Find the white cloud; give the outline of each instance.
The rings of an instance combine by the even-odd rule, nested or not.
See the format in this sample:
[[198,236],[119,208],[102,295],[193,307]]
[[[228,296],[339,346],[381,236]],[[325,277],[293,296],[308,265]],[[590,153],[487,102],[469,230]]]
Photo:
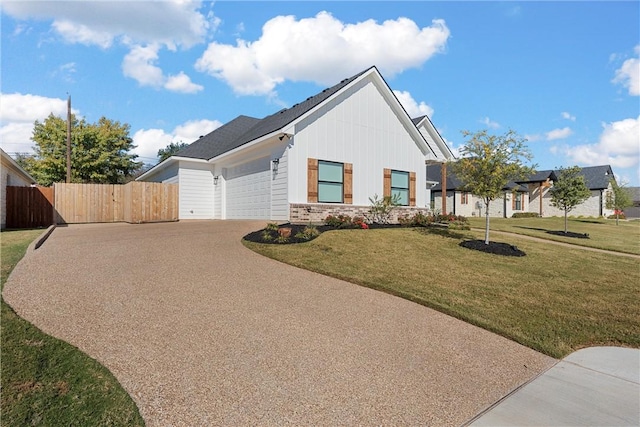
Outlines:
[[566,153],[570,158],[579,163],[589,165],[610,164],[614,167],[625,168],[633,167],[638,165],[640,161],[640,116],[637,118],[630,118],[619,121],[603,124],[603,131],[597,144],[590,144],[580,145],[568,148]]
[[568,112],[562,112],[561,114],[562,118],[567,119],[565,120],[575,121],[576,119],[576,117]]
[[431,26],[420,28],[409,18],[400,18],[379,23],[373,20],[349,24],[343,23],[327,12],[320,12],[314,17],[297,20],[294,16],[277,16],[264,24],[260,38],[253,42],[240,39],[233,45],[212,42],[196,63],[196,68],[226,82],[237,94],[271,95],[277,85],[285,80],[300,81],[311,81],[324,85],[329,85],[375,64],[385,76],[390,77],[408,68],[418,67],[434,55],[444,50],[450,32],[443,20],[433,20]]
[[545,133],[545,136],[546,140],[551,141],[553,140],[564,139],[568,137],[573,134],[573,131],[568,127],[563,127],[565,128],[554,129],[550,131]]
[[123,37],[137,44],[160,43],[173,50],[178,45],[187,48],[203,41],[208,31],[214,29],[220,21],[210,16],[205,17],[198,9],[202,6],[200,1],[189,1],[175,0],[154,2],[140,1],[46,1],[42,2],[30,1],[12,1],[3,3],[3,12],[17,19],[26,19],[53,20],[52,29],[69,43],[78,43],[106,48],[110,47],[117,38]]
[[527,141],[532,142],[538,141],[538,140],[542,139],[542,136],[538,134],[525,134],[524,137]]
[[485,118],[479,121],[481,123],[487,126],[488,128],[493,129],[497,129],[501,127],[502,126],[498,123],[494,121],[490,120],[490,118],[489,117],[485,117]]
[[168,133],[161,129],[142,129],[135,132],[132,138],[136,148],[132,151],[141,157],[144,162],[151,163],[157,160],[157,154],[158,150],[164,148],[172,142],[177,143],[191,143],[200,137],[209,133],[222,125],[222,123],[216,120],[213,121],[204,119],[188,121],[176,127],[172,132]]
[[156,65],[158,58],[159,45],[149,45],[147,46],[132,46],[131,50],[123,59],[122,66],[123,74],[127,77],[133,78],[142,86],[148,86],[156,88],[164,88],[171,91],[183,93],[196,93],[202,90],[203,86],[192,83],[189,77],[181,71],[178,75],[170,76],[165,76],[161,68]]
[[[14,94],[0,94],[0,138],[2,149],[9,153],[22,152],[32,152],[34,144],[31,140],[33,125],[36,120],[43,122],[51,114],[61,117],[66,117],[67,111],[67,99],[51,98],[28,94],[12,93]],[[77,115],[79,110],[72,109],[73,113]]]
[[621,84],[628,89],[630,95],[636,96],[640,96],[640,45],[638,45],[633,49],[638,57],[627,59],[617,71],[614,78],[611,82]]
[[159,45],[150,45],[148,46],[133,46],[130,52],[124,58],[122,64],[122,69],[125,76],[132,78],[138,82],[142,86],[161,87],[164,83],[165,79],[162,70],[155,65],[158,58]]
[[169,76],[166,81],[164,85],[165,88],[171,91],[183,93],[196,93],[203,90],[203,86],[193,83],[188,76],[181,71],[178,75]]
[[424,102],[418,103],[412,96],[409,91],[400,91],[394,90],[393,92],[400,102],[411,118],[414,118],[426,115],[431,118],[434,112],[433,108]]
[[111,47],[114,37],[112,34],[106,31],[96,31],[83,24],[79,24],[64,20],[62,21],[54,21],[52,26],[57,33],[66,41],[73,44],[96,45],[104,49]]

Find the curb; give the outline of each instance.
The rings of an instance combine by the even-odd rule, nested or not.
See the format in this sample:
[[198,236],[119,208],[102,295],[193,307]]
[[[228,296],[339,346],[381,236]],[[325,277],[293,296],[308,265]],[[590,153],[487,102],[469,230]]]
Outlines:
[[29,246],[27,250],[27,252],[31,252],[37,250],[47,239],[56,227],[55,223],[54,225],[49,226],[41,236],[32,242]]

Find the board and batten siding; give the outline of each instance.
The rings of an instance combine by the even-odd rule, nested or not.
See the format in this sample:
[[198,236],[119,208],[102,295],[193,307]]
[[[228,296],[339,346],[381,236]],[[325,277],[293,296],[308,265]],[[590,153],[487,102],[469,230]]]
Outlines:
[[288,190],[287,185],[288,181],[289,159],[288,150],[284,149],[283,154],[275,153],[271,158],[279,158],[278,169],[276,173],[272,173],[271,196],[271,219],[284,221],[289,220],[289,213]]
[[212,219],[214,216],[214,197],[213,174],[211,165],[199,163],[192,163],[184,161],[180,161],[179,176],[179,219]]
[[288,167],[289,199],[290,203],[307,203],[307,162],[308,158],[353,164],[353,195],[352,204],[357,205],[370,205],[369,198],[375,195],[383,196],[383,172],[385,168],[416,173],[417,192],[416,197],[416,207],[428,206],[424,184],[426,180],[425,157],[400,119],[372,81],[365,79],[347,90],[296,125],[294,140],[289,151]]

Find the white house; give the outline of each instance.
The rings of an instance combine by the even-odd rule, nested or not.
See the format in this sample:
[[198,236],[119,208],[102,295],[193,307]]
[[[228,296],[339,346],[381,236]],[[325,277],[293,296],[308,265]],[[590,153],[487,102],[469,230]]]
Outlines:
[[0,149],[1,165],[0,177],[1,185],[0,191],[1,205],[1,209],[0,228],[4,229],[6,225],[6,214],[7,210],[6,199],[6,186],[30,186],[36,183],[35,179],[14,161],[4,150]]
[[240,116],[196,141],[141,176],[138,180],[179,183],[179,219],[260,219],[297,222],[319,222],[329,214],[342,213],[359,216],[370,207],[369,197],[399,194],[402,205],[399,214],[428,209],[430,200],[426,182],[426,161],[444,162],[453,156],[427,117],[418,118],[416,127],[375,66],[364,71],[293,106],[261,119]]

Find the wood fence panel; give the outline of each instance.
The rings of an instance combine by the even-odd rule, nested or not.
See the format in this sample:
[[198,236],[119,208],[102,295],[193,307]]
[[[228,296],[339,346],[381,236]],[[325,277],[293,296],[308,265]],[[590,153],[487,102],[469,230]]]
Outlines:
[[29,228],[46,227],[53,224],[54,220],[54,189],[50,187],[20,187],[6,186],[6,228]]
[[55,204],[56,212],[56,223],[62,223],[128,222],[135,223],[178,220],[178,184],[149,183],[145,182],[132,182],[125,185],[95,184],[55,184],[56,190]]

